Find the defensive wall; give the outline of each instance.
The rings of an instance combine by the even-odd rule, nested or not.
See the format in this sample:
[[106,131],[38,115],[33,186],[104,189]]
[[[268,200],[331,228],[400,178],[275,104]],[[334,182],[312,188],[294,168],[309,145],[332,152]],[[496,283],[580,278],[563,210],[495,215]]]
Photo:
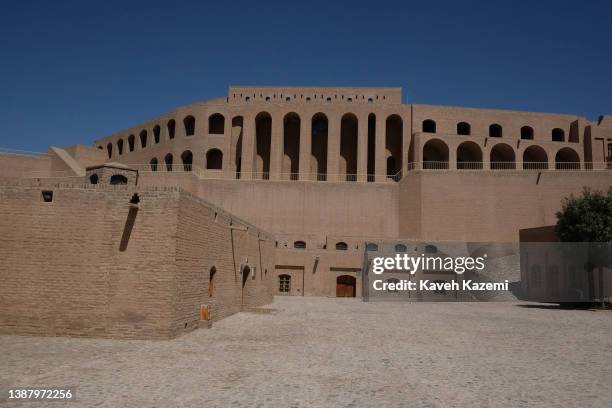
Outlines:
[[215,321],[244,309],[269,303],[272,298],[275,241],[271,235],[176,187],[113,186],[38,182],[34,180],[30,182],[11,183],[3,182],[0,186],[0,267],[2,274],[0,289],[0,332],[14,334],[87,336],[133,338],[171,338],[198,327],[202,318]]

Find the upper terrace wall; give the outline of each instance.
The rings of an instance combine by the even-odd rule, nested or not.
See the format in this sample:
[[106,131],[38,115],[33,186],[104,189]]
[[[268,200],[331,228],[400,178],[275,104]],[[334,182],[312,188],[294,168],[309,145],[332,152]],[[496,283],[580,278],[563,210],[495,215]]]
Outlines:
[[[346,175],[365,180],[367,174],[376,174],[379,181],[385,178],[389,169],[394,175],[401,168],[402,158],[407,156],[409,141],[409,108],[401,103],[398,91],[381,89],[382,94],[388,93],[389,99],[369,100],[349,101],[349,97],[338,103],[344,95],[339,93],[331,99],[293,100],[255,100],[237,105],[218,99],[185,107],[149,122],[97,141],[96,146],[106,152],[109,160],[135,164],[149,164],[152,160],[161,165],[169,164],[182,165],[185,152],[189,163],[201,168],[223,172],[225,178],[236,178],[236,172],[241,172],[241,178],[290,179],[293,172],[300,180],[316,178],[316,174],[324,174],[327,180],[343,179]],[[395,164],[388,169],[388,156],[394,156]],[[347,88],[351,92],[360,88]],[[377,92],[378,88],[372,88],[370,92]]]
[[[467,140],[476,140],[484,148],[489,143],[507,143],[518,155],[525,146],[534,145],[548,151],[549,157],[565,146],[575,161],[606,161],[600,153],[605,138],[612,138],[612,128],[598,127],[580,116],[497,110],[402,104],[400,88],[312,88],[232,87],[228,96],[180,108],[171,113],[97,141],[96,146],[106,153],[109,160],[159,169],[182,167],[197,168],[218,178],[267,179],[275,180],[384,181],[388,176],[410,168],[410,162],[423,161],[423,147],[414,136],[420,134],[433,135],[444,140],[460,135]],[[591,154],[592,143],[599,153]],[[586,141],[591,132],[594,136]]]
[[[273,237],[211,205],[176,188],[108,187],[32,182],[0,186],[0,270],[3,274],[0,289],[0,331],[4,333],[139,338],[169,338],[199,326],[200,305],[210,305],[214,321],[246,307],[271,302],[270,288],[271,278],[241,281],[240,258],[248,258],[246,265],[273,263],[273,254],[267,253],[268,259],[260,262],[261,254],[274,244]],[[42,190],[54,192],[50,203],[43,200]],[[140,200],[137,207],[129,203],[136,191]],[[240,232],[234,232],[230,225],[241,228]],[[211,280],[211,269],[214,265],[216,272]]]
[[562,199],[572,194],[580,195],[585,186],[605,191],[612,183],[611,172],[535,171],[528,172],[516,171],[445,171],[426,170],[412,172],[402,179],[400,186],[399,233],[401,237],[435,241],[442,240],[512,242],[519,241],[519,229],[556,224],[555,213],[560,210]]

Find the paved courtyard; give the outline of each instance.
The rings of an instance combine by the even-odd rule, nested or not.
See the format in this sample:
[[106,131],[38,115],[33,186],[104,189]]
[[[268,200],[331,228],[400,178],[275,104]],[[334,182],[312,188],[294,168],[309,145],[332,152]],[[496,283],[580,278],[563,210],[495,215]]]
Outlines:
[[[0,336],[0,386],[76,386],[78,400],[66,406],[139,407],[249,407],[253,406],[308,407],[352,407],[391,406],[420,407],[559,406],[612,407],[612,311],[562,310],[550,307],[526,307],[511,303],[365,303],[353,299],[299,298],[276,298],[275,302],[257,313],[240,313],[215,324],[211,330],[201,329],[171,341],[124,341],[89,339]],[[21,406],[43,406],[39,403],[17,403]]]

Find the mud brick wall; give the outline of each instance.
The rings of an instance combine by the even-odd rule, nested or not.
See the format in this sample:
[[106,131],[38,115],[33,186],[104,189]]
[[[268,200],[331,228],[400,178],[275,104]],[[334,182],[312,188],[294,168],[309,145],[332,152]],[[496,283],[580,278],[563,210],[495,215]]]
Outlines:
[[[180,201],[180,208],[177,235],[177,254],[176,258],[178,291],[177,305],[179,324],[182,319],[188,320],[192,316],[199,315],[200,304],[209,306],[212,320],[218,320],[240,311],[242,307],[260,306],[272,301],[271,285],[272,281],[271,275],[264,279],[260,276],[260,263],[270,269],[274,262],[273,237],[237,219],[215,207],[207,205],[200,199],[188,193],[182,193]],[[243,282],[240,266],[245,258],[251,272]],[[210,274],[215,271],[212,283],[214,288],[210,290],[211,281]],[[267,251],[260,250],[260,243]],[[267,259],[261,260],[262,252]],[[253,273],[257,274],[256,279],[252,279]],[[197,309],[192,308],[197,304]]]
[[[238,271],[234,272],[233,253],[243,253],[253,260],[258,259],[258,230],[250,226],[250,233],[232,245],[230,225],[232,217],[176,188],[139,188],[132,186],[74,186],[32,183],[28,185],[0,185],[0,332],[17,334],[87,336],[121,338],[171,338],[198,327],[200,305],[208,303],[209,266],[217,265],[217,291],[213,296],[218,307],[213,306],[213,319],[219,319],[241,310],[243,298],[246,305],[260,305],[272,301],[268,282],[256,282],[243,295]],[[44,202],[41,190],[53,191],[53,202]],[[129,203],[136,192],[140,200],[137,206]]]

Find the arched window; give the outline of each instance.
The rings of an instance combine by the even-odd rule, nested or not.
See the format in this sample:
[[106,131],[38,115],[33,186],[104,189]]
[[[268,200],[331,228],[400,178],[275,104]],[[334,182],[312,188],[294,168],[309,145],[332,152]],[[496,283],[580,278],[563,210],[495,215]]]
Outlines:
[[378,245],[374,243],[368,243],[366,246],[366,250],[369,251],[378,251]]
[[150,161],[151,172],[152,171],[157,171],[158,162],[157,158],[152,158]]
[[160,127],[159,125],[155,125],[153,129],[154,140],[155,144],[158,144],[160,141]]
[[465,122],[459,122],[457,125],[457,134],[460,135],[470,135],[471,133],[471,126],[469,123]]
[[218,170],[222,169],[223,154],[222,154],[221,150],[217,149],[210,149],[206,154],[206,169]]
[[422,121],[422,131],[425,133],[436,133],[436,122],[430,119],[429,119]]
[[192,171],[193,155],[191,151],[187,150],[181,154],[181,160],[183,164],[183,170],[186,172]]
[[403,253],[407,252],[407,248],[406,245],[402,244],[396,244],[395,247],[395,252],[399,253]]
[[183,121],[184,125],[185,133],[186,136],[190,136],[194,135],[195,131],[195,118],[191,115],[186,116]]
[[147,131],[145,130],[141,130],[139,137],[140,135],[141,146],[142,148],[146,148],[147,144]]
[[210,270],[209,273],[209,284],[208,291],[209,297],[213,297],[216,287],[215,289],[216,278],[215,280],[216,272],[216,267],[213,266]]
[[534,136],[534,132],[532,127],[528,126],[522,126],[520,132],[520,138],[526,140],[533,140]]
[[112,156],[112,145],[113,147],[112,143],[108,143],[107,146],[107,153],[109,160]]
[[335,246],[336,250],[348,250],[348,246],[347,243],[343,242],[337,242]]
[[166,165],[166,170],[170,172],[171,170],[172,172],[173,162],[173,155],[170,153],[169,153],[165,156],[164,161]]
[[135,145],[135,137],[133,134],[128,137],[128,141],[129,151],[132,152],[134,151]]
[[565,141],[565,137],[564,130],[559,128],[556,128],[551,131],[552,141],[557,142],[563,142]]
[[556,167],[557,170],[576,170],[580,169],[580,161],[579,156],[577,152],[570,148],[561,148],[557,153],[555,157]]
[[489,127],[489,137],[497,137],[501,138],[502,136],[502,129],[501,125],[497,124],[491,124]]
[[294,244],[294,248],[297,249],[306,249],[306,243],[303,241],[295,241]]
[[208,117],[209,134],[224,134],[224,130],[225,120],[224,116],[218,113],[216,113]]
[[96,174],[92,174],[90,177],[90,184],[98,184],[98,175]]
[[123,141],[124,140],[120,139],[117,142],[118,155],[122,155],[123,151]]
[[457,169],[462,170],[473,170],[482,169],[482,151],[479,145],[471,141],[467,141],[460,144],[457,149]]
[[431,139],[424,144],[423,151],[423,169],[448,169],[449,154],[449,150],[447,145],[442,141],[438,139]]
[[283,275],[279,275],[279,292],[282,293],[289,293],[291,289],[291,276],[286,274],[281,274]]
[[425,253],[437,253],[438,251],[437,247],[434,245],[433,245],[430,244],[425,246]]
[[523,169],[528,170],[543,170],[548,169],[548,159],[546,151],[540,146],[533,145],[526,148],[523,154]]
[[175,135],[176,123],[174,119],[170,119],[167,124],[168,138],[170,139],[174,139]]
[[128,181],[127,177],[123,176],[125,175],[116,174],[116,175],[111,176],[110,180],[110,184],[113,185],[126,185]]

